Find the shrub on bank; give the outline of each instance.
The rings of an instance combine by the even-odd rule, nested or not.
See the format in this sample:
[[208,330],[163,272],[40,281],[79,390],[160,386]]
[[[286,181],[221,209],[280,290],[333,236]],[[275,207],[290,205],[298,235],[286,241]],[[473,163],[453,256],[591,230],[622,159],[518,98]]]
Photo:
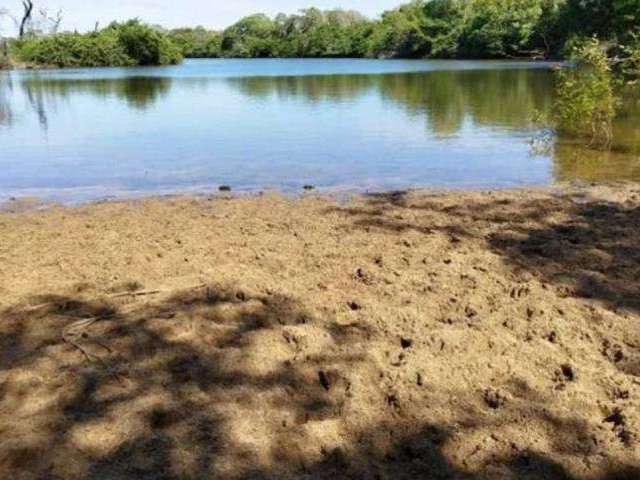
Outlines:
[[0,69],[5,69],[9,68],[11,64],[9,51],[9,46],[8,41],[0,37]]
[[114,23],[102,30],[85,34],[73,33],[64,33],[42,37],[29,38],[16,43],[16,53],[20,60],[33,64],[62,67],[85,67],[155,65],[166,65],[178,63],[183,59],[180,50],[169,38],[166,34],[136,20],[132,20],[124,23]]
[[554,114],[558,130],[573,136],[589,137],[592,144],[596,143],[607,147],[612,141],[612,122],[615,117],[618,100],[615,93],[616,80],[613,74],[610,60],[602,44],[597,39],[590,39],[574,48],[571,57],[575,63],[575,68],[559,70],[556,75],[557,86],[556,91],[557,95]]

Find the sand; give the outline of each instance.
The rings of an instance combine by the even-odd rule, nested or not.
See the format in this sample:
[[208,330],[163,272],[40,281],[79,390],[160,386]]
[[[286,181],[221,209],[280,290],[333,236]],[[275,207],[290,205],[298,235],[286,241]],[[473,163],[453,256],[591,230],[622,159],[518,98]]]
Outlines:
[[0,215],[0,479],[163,479],[238,478],[473,479],[640,479],[640,188],[624,185],[487,192],[414,192],[354,197],[347,202],[316,195],[294,198],[272,195],[238,198],[163,198],[38,209],[35,202],[11,202]]

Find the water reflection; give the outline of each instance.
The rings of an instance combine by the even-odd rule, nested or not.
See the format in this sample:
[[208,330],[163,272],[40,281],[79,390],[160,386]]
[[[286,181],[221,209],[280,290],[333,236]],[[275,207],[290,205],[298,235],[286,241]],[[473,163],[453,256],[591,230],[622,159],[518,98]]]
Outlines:
[[437,135],[446,136],[458,134],[467,118],[478,126],[499,126],[513,128],[530,128],[534,112],[548,112],[551,106],[551,76],[547,70],[468,70],[374,75],[340,75],[285,77],[256,77],[227,79],[228,83],[245,95],[261,98],[277,98],[283,100],[294,98],[302,98],[312,103],[331,101],[353,101],[361,96],[374,93],[390,103],[400,106],[413,117],[426,119],[426,128]]
[[429,128],[439,135],[456,135],[462,127],[466,119],[470,119],[475,125],[491,127],[524,128],[531,127],[532,113],[536,111],[549,112],[550,105],[551,78],[548,71],[502,70],[491,71],[435,72],[424,75],[412,75],[387,78],[383,76],[381,92],[383,96],[403,105],[416,116],[424,115],[429,123]]
[[21,81],[21,86],[29,97],[33,98],[38,105],[44,104],[45,98],[53,102],[62,99],[66,99],[79,94],[89,94],[104,100],[112,97],[125,102],[129,107],[139,110],[145,110],[168,95],[171,87],[172,79],[167,77],[141,77],[103,78],[98,79],[58,78],[51,79],[46,77],[34,76]]
[[[0,199],[9,195],[56,195],[57,200],[99,198],[115,194],[172,192],[229,183],[235,189],[258,190],[267,187],[298,191],[306,182],[322,187],[363,189],[404,188],[415,186],[503,186],[547,184],[555,180],[640,180],[640,112],[638,101],[626,100],[624,114],[615,126],[616,144],[611,152],[596,152],[574,142],[555,138],[536,157],[530,144],[538,129],[531,123],[536,113],[547,114],[552,109],[553,90],[551,70],[534,65],[531,69],[506,63],[464,62],[441,64],[421,63],[427,70],[389,73],[389,62],[367,63],[367,73],[348,73],[344,62],[271,61],[233,62],[200,61],[166,69],[104,69],[0,74],[0,181]],[[308,64],[308,74],[292,75],[287,71],[303,72]],[[380,73],[370,71],[379,64]]]
[[556,142],[553,149],[555,176],[557,180],[562,181],[582,180],[591,182],[600,181],[614,181],[625,180],[640,181],[640,153],[638,149],[640,138],[636,138],[636,144],[632,151],[627,151],[614,149],[603,151],[588,148],[582,143],[561,139]]
[[11,124],[13,115],[11,107],[10,98],[13,89],[13,85],[10,76],[5,74],[0,73],[0,126],[8,126]]
[[[553,78],[548,70],[466,70],[458,71],[413,72],[400,74],[291,77],[257,77],[228,79],[229,84],[246,95],[261,98],[275,97],[279,99],[303,98],[312,103],[334,100],[348,101],[373,92],[393,104],[400,106],[415,119],[425,119],[427,131],[441,137],[458,135],[468,120],[475,126],[515,129],[530,129],[535,115],[549,116],[553,101]],[[557,180],[640,180],[640,110],[637,95],[626,94],[623,113],[614,126],[614,142],[610,151],[592,150],[582,141],[554,138],[550,151],[555,162],[554,171]]]

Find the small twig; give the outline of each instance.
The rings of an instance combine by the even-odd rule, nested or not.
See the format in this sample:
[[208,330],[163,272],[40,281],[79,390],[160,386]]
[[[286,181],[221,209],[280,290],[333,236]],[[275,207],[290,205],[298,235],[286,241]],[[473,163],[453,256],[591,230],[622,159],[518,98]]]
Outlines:
[[129,296],[135,297],[142,296],[154,295],[159,294],[164,292],[161,290],[151,290],[149,291],[127,292],[111,295],[112,298],[126,297]]
[[49,306],[51,306],[55,303],[51,302],[47,302],[47,303],[40,304],[32,306],[28,306],[24,308],[25,313],[26,312],[33,312]]
[[72,329],[73,330],[80,328],[86,328],[98,321],[107,319],[112,317],[113,315],[108,316],[94,317],[82,319],[73,323],[65,328],[65,333],[69,333]]
[[93,339],[94,343],[95,343],[103,348],[110,353],[114,353],[114,351],[111,347],[104,343],[96,339]]
[[[113,315],[96,317],[82,319],[75,322],[65,328],[62,333],[62,339],[82,352],[89,361],[93,361],[91,356],[85,349],[72,339],[69,337],[74,337],[81,336],[86,328],[99,321],[113,317]],[[113,350],[99,342],[95,342],[110,352]],[[97,356],[93,356],[102,362],[106,366],[103,360]]]
[[89,362],[93,362],[94,361],[91,355],[81,346],[76,342],[70,339],[63,336],[63,341],[74,347],[82,353]]

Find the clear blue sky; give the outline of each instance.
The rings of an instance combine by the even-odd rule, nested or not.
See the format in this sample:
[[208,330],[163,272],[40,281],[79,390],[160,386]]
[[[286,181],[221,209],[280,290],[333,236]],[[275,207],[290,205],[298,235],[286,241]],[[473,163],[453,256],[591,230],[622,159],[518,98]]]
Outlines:
[[[261,12],[272,14],[280,12],[291,13],[301,8],[312,6],[325,9],[338,7],[357,10],[372,18],[383,11],[401,4],[404,0],[187,0],[35,0],[37,8],[47,7],[51,11],[57,11],[60,7],[64,13],[63,29],[71,30],[75,29],[84,30],[91,29],[97,20],[104,26],[111,21],[138,17],[150,23],[171,27],[190,25],[202,25],[208,27],[222,28],[231,24],[236,20],[247,14]],[[0,0],[0,8],[4,7],[16,13],[21,11],[21,0]],[[9,26],[5,23],[5,29]]]

